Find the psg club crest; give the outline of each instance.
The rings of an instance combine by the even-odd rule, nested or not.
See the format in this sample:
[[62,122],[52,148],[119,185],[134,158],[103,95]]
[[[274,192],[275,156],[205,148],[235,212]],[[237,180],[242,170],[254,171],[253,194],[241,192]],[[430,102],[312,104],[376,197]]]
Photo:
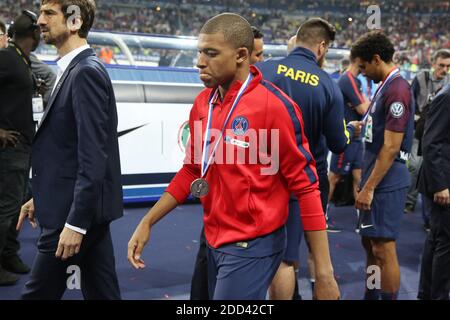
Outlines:
[[242,136],[243,135],[248,131],[249,127],[249,123],[247,119],[245,117],[239,116],[234,119],[232,123],[232,129],[234,134],[238,136]]

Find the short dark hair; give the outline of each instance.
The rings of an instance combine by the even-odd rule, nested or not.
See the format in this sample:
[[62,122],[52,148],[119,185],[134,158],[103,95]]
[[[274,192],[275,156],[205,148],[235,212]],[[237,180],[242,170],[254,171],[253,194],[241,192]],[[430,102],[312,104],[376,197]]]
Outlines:
[[66,20],[72,16],[73,12],[68,12],[68,8],[73,5],[78,6],[80,9],[81,21],[82,19],[83,23],[79,31],[78,30],[78,35],[82,38],[87,38],[89,32],[94,22],[96,9],[96,5],[94,0],[41,0],[41,5],[53,3],[55,4],[59,4],[64,15]]
[[37,24],[38,16],[34,12],[27,10],[23,10],[19,17],[18,15],[10,27],[11,31],[7,33],[11,38],[14,37],[17,39],[21,39],[30,37],[35,30],[39,28]]
[[253,26],[251,26],[252,31],[253,33],[254,39],[261,39],[265,36],[264,35],[257,27]]
[[432,56],[431,62],[434,63],[440,58],[446,59],[450,58],[450,50],[448,49],[439,49],[441,50],[437,50]]
[[363,60],[368,62],[372,61],[374,55],[379,55],[382,60],[387,63],[392,62],[395,51],[393,44],[390,40],[383,32],[379,30],[374,30],[376,31],[371,31],[364,34],[354,43],[351,49],[351,56],[355,59],[359,57]]
[[335,40],[336,31],[335,27],[325,20],[321,18],[310,18],[300,26],[297,32],[297,43],[299,42],[313,45],[318,43],[324,41],[328,44]]
[[210,34],[223,33],[225,40],[235,48],[244,47],[248,49],[250,54],[253,50],[253,44],[254,38],[251,26],[247,20],[241,16],[237,14],[231,13],[224,13],[217,15],[210,19],[205,23],[200,31],[200,34]]
[[6,24],[2,21],[0,19],[0,30],[2,33],[6,33]]

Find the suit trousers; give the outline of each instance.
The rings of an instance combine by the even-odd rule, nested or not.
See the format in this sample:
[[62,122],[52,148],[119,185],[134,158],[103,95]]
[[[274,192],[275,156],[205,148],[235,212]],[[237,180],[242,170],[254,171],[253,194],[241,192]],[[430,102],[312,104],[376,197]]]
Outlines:
[[420,277],[418,298],[426,300],[432,299],[445,300],[449,300],[450,282],[450,206],[443,207],[433,202],[430,223],[430,231],[425,242],[422,260]]
[[196,258],[194,271],[191,282],[190,300],[209,300],[208,279],[208,268],[207,263],[208,259],[207,254],[207,246],[204,232],[204,228],[202,228],[200,238],[199,246],[199,250]]
[[80,289],[85,300],[117,300],[121,298],[115,266],[115,261],[109,223],[91,227],[84,237],[79,253],[64,261],[55,257],[60,234],[63,229],[50,229],[42,228],[38,243],[38,252],[33,265],[30,280],[26,283],[21,298],[25,300],[56,300],[61,299],[66,289]]

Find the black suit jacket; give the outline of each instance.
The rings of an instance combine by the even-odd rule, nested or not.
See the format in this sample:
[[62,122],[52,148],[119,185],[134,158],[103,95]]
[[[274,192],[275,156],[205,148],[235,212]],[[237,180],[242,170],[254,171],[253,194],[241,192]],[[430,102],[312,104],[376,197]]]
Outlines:
[[447,84],[434,99],[429,110],[424,132],[422,149],[423,155],[423,162],[419,179],[419,188],[420,192],[431,197],[437,192],[450,188],[450,84]]
[[35,214],[41,226],[48,228],[62,228],[66,222],[76,227],[88,229],[95,225],[108,222],[123,216],[121,176],[117,129],[117,112],[112,84],[105,68],[92,49],[86,49],[76,56],[64,73],[50,99],[45,113],[35,136],[32,149],[32,157],[33,179],[32,179]]

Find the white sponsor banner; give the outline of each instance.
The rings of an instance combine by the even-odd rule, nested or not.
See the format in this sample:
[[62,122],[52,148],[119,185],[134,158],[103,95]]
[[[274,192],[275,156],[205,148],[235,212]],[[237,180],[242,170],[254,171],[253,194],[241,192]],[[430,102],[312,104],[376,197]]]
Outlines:
[[118,115],[118,122],[119,142],[122,174],[140,174],[176,172],[181,168],[184,158],[184,148],[189,133],[187,123],[192,105],[188,104],[154,103],[117,103]]

